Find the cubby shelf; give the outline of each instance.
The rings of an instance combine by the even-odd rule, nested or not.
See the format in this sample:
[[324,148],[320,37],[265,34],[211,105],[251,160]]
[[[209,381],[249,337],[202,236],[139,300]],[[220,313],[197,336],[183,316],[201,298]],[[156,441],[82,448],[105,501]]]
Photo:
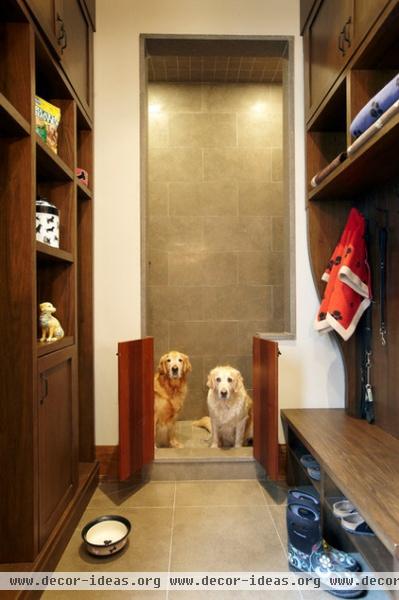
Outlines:
[[22,136],[30,134],[31,128],[29,124],[23,116],[19,112],[7,99],[0,91],[0,134],[10,136]]
[[399,114],[389,121],[354,154],[349,157],[316,188],[310,191],[308,197],[310,201],[339,198],[346,198],[369,187],[386,181],[398,173],[397,156],[394,150],[399,132]]
[[58,261],[62,262],[73,263],[73,255],[69,252],[59,248],[53,247],[47,244],[37,241],[36,242],[36,249],[37,257],[39,261]]
[[78,198],[82,199],[83,200],[92,198],[92,191],[84,184],[76,178],[76,182],[77,188]]
[[39,180],[68,181],[75,179],[72,171],[61,158],[46,146],[45,142],[36,134],[36,150],[37,174]]
[[74,343],[74,338],[71,336],[66,336],[59,341],[49,342],[38,342],[37,347],[37,353],[38,357],[40,357],[73,345]]

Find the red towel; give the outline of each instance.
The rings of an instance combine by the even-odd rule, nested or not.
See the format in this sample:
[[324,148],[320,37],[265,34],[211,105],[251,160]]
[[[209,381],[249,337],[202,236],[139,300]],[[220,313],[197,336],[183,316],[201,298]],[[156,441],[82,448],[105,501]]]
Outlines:
[[365,239],[365,220],[362,214],[356,209],[352,207],[345,227],[338,244],[333,253],[322,278],[327,284],[322,302],[315,321],[315,329],[321,332],[335,330],[346,341],[353,333],[363,313],[371,303],[371,290],[370,271],[367,259],[367,251]]

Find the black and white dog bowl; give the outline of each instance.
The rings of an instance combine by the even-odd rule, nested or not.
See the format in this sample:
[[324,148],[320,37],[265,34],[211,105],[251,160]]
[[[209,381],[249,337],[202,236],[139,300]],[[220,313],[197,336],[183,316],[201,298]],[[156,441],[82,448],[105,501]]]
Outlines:
[[128,519],[117,515],[103,515],[91,521],[85,525],[82,531],[82,537],[87,551],[96,556],[110,556],[120,551],[126,544],[131,528],[131,524]]

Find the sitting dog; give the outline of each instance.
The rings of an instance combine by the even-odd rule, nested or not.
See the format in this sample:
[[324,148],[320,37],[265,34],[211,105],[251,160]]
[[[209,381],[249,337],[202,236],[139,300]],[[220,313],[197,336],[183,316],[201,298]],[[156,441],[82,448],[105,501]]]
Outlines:
[[212,448],[233,446],[237,448],[247,444],[253,438],[253,424],[252,401],[245,389],[241,373],[237,370],[230,366],[218,366],[209,373],[207,383],[209,388],[207,400],[211,424]]
[[49,302],[44,302],[39,305],[40,311],[39,321],[40,321],[42,335],[39,342],[49,342],[59,340],[64,337],[64,332],[58,319],[52,315],[56,312],[56,308]]
[[188,356],[176,351],[171,351],[161,357],[154,379],[154,409],[155,443],[157,447],[167,447],[180,448],[184,446],[176,439],[175,430],[175,423],[180,412],[187,394],[187,389],[186,376],[192,369]]

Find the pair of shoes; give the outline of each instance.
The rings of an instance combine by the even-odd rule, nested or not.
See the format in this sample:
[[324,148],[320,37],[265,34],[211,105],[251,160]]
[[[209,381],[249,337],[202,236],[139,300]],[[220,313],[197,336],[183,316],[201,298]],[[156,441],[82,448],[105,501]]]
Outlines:
[[318,462],[314,459],[312,455],[306,454],[300,457],[300,461],[302,465],[306,470],[309,476],[310,477],[315,480],[320,481],[321,477],[320,472],[320,467]]
[[357,510],[355,506],[349,500],[344,500],[333,503],[333,511],[334,515],[340,518],[342,527],[351,534],[372,536],[375,535],[371,528],[368,525],[361,514]]
[[[288,556],[289,570],[313,573],[320,578],[323,588],[331,594],[345,598],[358,598],[364,593],[356,586],[358,578],[356,573],[361,571],[361,567],[351,554],[339,551],[326,543],[323,539],[321,531],[320,512],[320,502],[317,492],[309,486],[291,490],[288,495],[287,506]],[[344,589],[333,589],[329,583],[329,577],[349,572],[353,575],[353,585]]]

